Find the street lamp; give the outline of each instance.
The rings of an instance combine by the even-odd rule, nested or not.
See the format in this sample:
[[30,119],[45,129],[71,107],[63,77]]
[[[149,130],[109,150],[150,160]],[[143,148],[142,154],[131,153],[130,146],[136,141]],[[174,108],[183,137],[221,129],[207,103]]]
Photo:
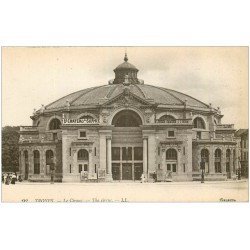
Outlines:
[[203,158],[200,163],[201,175],[201,183],[204,183],[204,177],[205,163]]

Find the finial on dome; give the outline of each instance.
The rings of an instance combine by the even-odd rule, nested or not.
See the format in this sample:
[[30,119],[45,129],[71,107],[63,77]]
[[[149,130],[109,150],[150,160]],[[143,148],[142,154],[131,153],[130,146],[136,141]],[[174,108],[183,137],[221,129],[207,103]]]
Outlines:
[[126,63],[128,60],[127,53],[125,51],[125,55],[124,60]]

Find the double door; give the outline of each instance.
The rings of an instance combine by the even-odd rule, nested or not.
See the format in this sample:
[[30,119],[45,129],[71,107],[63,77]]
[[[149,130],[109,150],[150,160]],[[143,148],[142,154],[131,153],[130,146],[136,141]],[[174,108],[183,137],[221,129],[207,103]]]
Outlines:
[[113,180],[140,180],[141,176],[143,172],[143,164],[141,163],[113,163],[112,166],[112,174]]

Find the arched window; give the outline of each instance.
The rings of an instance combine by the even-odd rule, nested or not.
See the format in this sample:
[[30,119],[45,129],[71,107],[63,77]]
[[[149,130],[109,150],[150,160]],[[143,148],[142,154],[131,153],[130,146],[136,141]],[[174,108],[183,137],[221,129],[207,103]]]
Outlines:
[[85,149],[81,149],[78,151],[77,158],[79,160],[81,160],[88,161],[89,157],[88,151]]
[[221,149],[216,149],[215,152],[215,171],[216,173],[220,173],[222,172],[221,167]]
[[203,162],[209,162],[209,153],[208,149],[202,149],[201,152],[201,158]]
[[49,130],[55,130],[60,129],[61,123],[59,119],[55,118],[51,120],[49,126]]
[[34,174],[40,174],[40,152],[37,150],[36,149],[33,153],[34,159]]
[[193,122],[194,126],[194,128],[203,129],[205,129],[205,124],[202,118],[198,117],[196,117]]
[[237,171],[236,170],[236,151],[234,148],[233,153],[233,172]]
[[139,115],[135,112],[131,110],[125,110],[118,112],[115,116],[112,121],[112,125],[115,125],[115,127],[140,127],[138,126],[142,125],[142,121]]
[[166,161],[167,169],[165,170],[172,172],[177,172],[177,151],[174,149],[168,149],[166,152],[166,159],[167,163]]
[[229,173],[230,171],[230,163],[231,151],[232,150],[228,149],[226,151],[226,172]]
[[51,150],[47,150],[46,153],[46,165],[50,165],[54,163],[53,159],[54,157],[53,151]]
[[176,120],[173,116],[169,115],[164,115],[157,121],[160,123],[175,123]]
[[177,151],[174,149],[168,149],[166,152],[166,160],[177,160]]

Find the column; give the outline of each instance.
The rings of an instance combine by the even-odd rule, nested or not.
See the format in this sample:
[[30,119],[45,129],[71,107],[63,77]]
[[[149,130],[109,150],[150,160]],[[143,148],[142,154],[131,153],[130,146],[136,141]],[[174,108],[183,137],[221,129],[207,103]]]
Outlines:
[[213,147],[210,147],[209,154],[209,173],[215,173],[214,157],[214,152]]
[[230,169],[230,176],[233,172],[233,151],[234,150],[230,149],[230,156],[229,161],[230,159],[229,163]]
[[146,177],[147,175],[147,171],[148,159],[147,154],[148,148],[147,137],[143,137],[143,172]]
[[28,155],[29,169],[29,175],[32,174],[34,174],[34,163],[33,150],[31,149],[29,150],[28,151]]
[[90,149],[89,150],[89,172],[87,173],[91,174],[94,173],[93,168],[93,152],[92,148]]
[[166,152],[165,148],[163,148],[161,149],[162,153],[161,164],[162,167],[161,167],[163,170],[164,173],[167,169],[166,166]]
[[177,169],[176,170],[177,174],[179,174],[183,172],[182,169],[182,164],[181,166],[182,161],[181,156],[181,149],[179,148],[177,148],[177,167],[176,165]]
[[112,165],[111,150],[111,136],[107,136],[109,137],[106,137],[107,141],[107,176],[108,180],[112,180]]
[[226,149],[224,145],[222,149],[221,163],[222,173],[226,173]]

